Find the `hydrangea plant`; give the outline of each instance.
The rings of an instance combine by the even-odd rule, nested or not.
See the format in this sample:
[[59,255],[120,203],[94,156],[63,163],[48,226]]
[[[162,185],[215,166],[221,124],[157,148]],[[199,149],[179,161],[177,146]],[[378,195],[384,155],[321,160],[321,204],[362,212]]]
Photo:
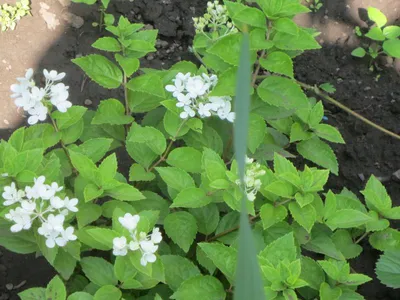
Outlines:
[[[184,60],[165,70],[140,68],[140,58],[155,50],[157,30],[143,30],[144,24],[132,24],[122,15],[117,23],[105,26],[112,35],[100,38],[91,45],[109,55],[93,54],[72,60],[102,89],[123,89],[124,99],[102,99],[96,111],[69,103],[67,87],[60,82],[66,74],[45,70],[46,87],[35,87],[31,70],[12,87],[16,105],[28,113],[30,126],[17,129],[9,139],[0,143],[0,185],[4,189],[0,224],[10,233],[0,237],[0,244],[10,250],[22,254],[35,252],[43,255],[59,274],[46,287],[28,289],[19,294],[22,299],[227,299],[281,299],[363,299],[356,288],[372,279],[352,267],[352,260],[362,253],[360,242],[367,238],[372,246],[383,253],[376,267],[378,278],[389,287],[398,288],[399,265],[390,263],[398,256],[400,236],[398,230],[390,227],[390,220],[400,219],[400,207],[394,207],[383,185],[372,175],[363,191],[364,202],[348,189],[335,193],[324,188],[331,173],[338,175],[338,163],[329,143],[344,143],[338,129],[323,122],[324,110],[322,103],[308,97],[301,88],[308,86],[294,79],[292,58],[307,50],[319,48],[313,30],[300,27],[293,22],[293,16],[309,11],[296,0],[274,1],[258,0],[251,6],[237,2],[209,3],[206,15],[194,21],[197,31],[191,50],[198,59],[199,65]],[[297,155],[303,155],[305,163],[297,169],[290,159]],[[129,166],[117,160],[123,152],[129,156]],[[31,112],[35,106],[44,110],[39,114]],[[49,117],[51,124],[41,122]]]

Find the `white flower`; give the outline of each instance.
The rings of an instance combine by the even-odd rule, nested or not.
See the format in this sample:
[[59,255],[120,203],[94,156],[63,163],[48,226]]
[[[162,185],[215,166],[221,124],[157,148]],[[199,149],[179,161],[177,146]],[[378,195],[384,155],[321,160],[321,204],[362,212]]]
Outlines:
[[196,76],[194,77],[190,77],[187,82],[186,87],[186,89],[189,94],[191,98],[196,98],[200,96],[202,96],[207,92],[210,87],[210,85],[205,82],[200,76]]
[[122,236],[123,237],[117,237],[113,239],[113,254],[116,256],[124,256],[127,254],[128,250],[127,240],[126,237]]
[[203,73],[202,76],[205,82],[211,86],[215,86],[218,82],[218,77],[215,75],[214,74],[210,76],[208,76],[208,74]]
[[41,102],[46,95],[46,91],[42,88],[39,88],[35,86],[31,90],[30,96],[33,102],[34,101],[36,105],[37,102]]
[[10,175],[8,173],[5,173],[1,174],[1,177],[8,177]]
[[65,197],[64,202],[64,207],[70,211],[73,212],[77,212],[78,210],[78,208],[76,206],[78,203],[79,202],[77,198],[75,198],[69,199],[69,197]]
[[55,239],[55,241],[58,246],[63,247],[67,244],[68,241],[73,241],[77,239],[77,237],[78,236],[74,235],[74,228],[71,226],[65,229],[66,230],[61,231],[60,236]]
[[34,83],[32,79],[33,73],[33,69],[31,68],[26,71],[25,77],[21,77],[16,79],[19,81],[19,84],[12,84],[10,88],[13,93],[11,96],[12,98],[16,98],[18,97],[25,92],[29,92],[28,91],[29,88],[34,86]]
[[52,81],[59,81],[63,79],[65,77],[66,73],[62,72],[60,73],[56,72],[58,71],[52,70],[50,72],[46,69],[44,69],[43,72],[44,75],[47,80]]
[[209,103],[205,104],[201,103],[199,103],[198,112],[200,116],[200,117],[204,118],[202,117],[209,117],[211,116],[211,112],[210,111],[212,107],[211,106]]
[[184,106],[184,111],[180,113],[180,118],[185,119],[187,119],[189,117],[194,117],[195,115],[195,111],[193,109],[188,106]]
[[25,200],[21,201],[21,207],[22,209],[25,213],[30,215],[33,214],[36,208],[36,202],[32,201]]
[[131,231],[135,230],[140,219],[140,216],[138,215],[133,215],[129,213],[127,213],[123,216],[125,217],[119,217],[118,219],[122,226],[128,230]]
[[64,85],[63,83],[58,83],[58,84],[51,86],[51,90],[50,95],[51,96],[50,101],[53,105],[55,105],[60,112],[66,112],[68,108],[72,107],[72,103],[67,100],[69,96],[69,92],[68,91],[69,87]]
[[63,230],[63,224],[65,220],[65,219],[64,215],[61,214],[57,215],[49,214],[47,220],[48,227],[55,231],[60,232],[64,231]]
[[151,235],[151,241],[155,244],[157,244],[161,242],[162,240],[162,235],[160,231],[159,232],[159,228],[156,227],[155,229],[154,227]]
[[[213,111],[218,111],[218,109],[223,108],[225,105],[226,99],[224,97],[220,97],[212,96],[213,97],[209,97],[210,105]],[[230,100],[230,97],[229,98]]]
[[37,102],[36,101],[35,99],[31,97],[31,95],[29,91],[23,91],[19,96],[18,94],[18,98],[16,98],[14,102],[17,107],[21,107],[25,110],[23,111],[27,111],[35,106]]
[[133,251],[135,251],[139,249],[140,249],[140,247],[139,242],[135,241],[131,241],[129,244],[129,249]]
[[37,199],[46,194],[47,191],[46,186],[44,183],[45,181],[45,176],[41,176],[37,178],[34,178],[34,184],[32,187],[28,186],[25,189],[26,197],[29,199]]
[[31,228],[32,223],[30,214],[29,214],[24,210],[20,207],[17,207],[15,210],[11,209],[8,214],[5,215],[5,218],[15,223],[10,228],[11,232],[18,232],[22,230],[27,230]]
[[174,81],[174,85],[167,85],[165,88],[167,91],[173,93],[173,96],[176,97],[183,92],[185,88],[185,84],[184,83],[180,78],[176,78]]
[[148,262],[152,263],[156,261],[156,256],[153,254],[157,251],[158,247],[157,245],[154,245],[154,243],[150,241],[141,241],[140,244],[141,250],[143,251],[142,253],[142,257],[140,261],[141,265],[146,266]]
[[33,106],[35,107],[29,109],[28,112],[31,116],[28,118],[28,122],[30,125],[34,125],[35,124],[39,121],[43,121],[46,119],[48,111],[47,107],[46,107],[40,102]]
[[61,198],[56,196],[57,197],[54,197],[50,198],[50,203],[52,207],[56,209],[60,209],[64,207],[64,202]]
[[61,191],[63,188],[63,186],[60,187],[56,182],[54,182],[50,184],[52,185],[46,185],[46,194],[44,197],[42,194],[42,198],[47,199],[49,199],[53,197],[56,193]]
[[59,231],[53,229],[53,227],[49,224],[45,222],[43,222],[41,227],[38,228],[38,233],[46,238],[46,246],[51,249],[52,248],[54,248],[56,244],[56,239],[59,237],[60,233]]
[[225,101],[225,106],[219,109],[218,109],[217,113],[221,120],[227,119],[228,121],[233,122],[234,122],[235,117],[235,113],[233,112],[231,112],[231,102],[229,101]]
[[5,186],[4,188],[4,192],[2,193],[2,197],[6,200],[3,204],[4,206],[8,206],[21,201],[25,194],[23,190],[17,190],[14,182],[12,182],[10,186]]
[[182,107],[190,105],[192,102],[190,97],[188,93],[187,95],[182,94],[178,94],[177,97],[178,103],[175,105],[178,107]]

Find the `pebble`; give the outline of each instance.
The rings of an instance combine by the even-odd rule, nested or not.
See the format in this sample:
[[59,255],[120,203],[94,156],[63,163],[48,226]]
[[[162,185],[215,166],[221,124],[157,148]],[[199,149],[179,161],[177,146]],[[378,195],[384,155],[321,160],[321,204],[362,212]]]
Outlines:
[[392,179],[397,182],[400,182],[400,169],[398,170],[392,174]]
[[368,91],[371,90],[371,87],[368,86],[364,88],[364,91]]
[[7,125],[9,125],[10,124],[8,120],[6,119],[4,119],[3,122]]
[[150,54],[149,54],[146,59],[150,61],[154,59],[154,55]]
[[88,106],[92,105],[93,102],[91,101],[93,100],[87,99],[84,101],[84,105]]
[[363,173],[359,173],[358,176],[359,177],[361,181],[365,181],[365,177]]
[[11,290],[13,289],[14,285],[11,283],[9,283],[5,285],[6,289],[10,291]]
[[143,30],[153,30],[154,29],[153,25],[149,24],[146,24],[143,28]]
[[62,15],[63,19],[69,23],[72,27],[77,29],[81,28],[84,24],[84,19],[81,17],[71,13],[68,12]]

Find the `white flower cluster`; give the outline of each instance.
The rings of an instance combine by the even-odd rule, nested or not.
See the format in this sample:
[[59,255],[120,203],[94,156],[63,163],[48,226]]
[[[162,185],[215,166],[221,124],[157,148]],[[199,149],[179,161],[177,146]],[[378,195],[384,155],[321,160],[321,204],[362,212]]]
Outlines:
[[227,31],[222,35],[228,35],[226,34],[238,32],[237,30],[231,22],[229,22],[229,18],[227,13],[227,9],[225,5],[220,5],[218,0],[213,2],[207,2],[207,11],[203,17],[197,17],[193,18],[195,28],[197,33],[203,32],[207,28],[216,31],[222,27]]
[[71,212],[75,213],[79,209],[75,206],[79,203],[77,198],[70,199],[66,197],[63,199],[55,195],[64,188],[55,182],[50,185],[45,184],[45,177],[41,176],[38,178],[34,178],[34,186],[28,186],[23,190],[18,190],[14,182],[9,186],[4,187],[4,192],[1,194],[5,201],[3,203],[4,206],[15,206],[4,217],[14,223],[10,229],[13,232],[19,232],[23,230],[29,230],[36,219],[42,224],[38,229],[38,233],[46,238],[46,247],[53,248],[57,245],[61,247],[65,246],[68,241],[72,241],[77,239],[72,226],[64,228],[65,217]]
[[117,256],[124,256],[128,254],[128,250],[135,251],[140,250],[142,254],[141,260],[140,261],[141,265],[146,266],[148,262],[153,264],[156,260],[156,256],[155,253],[158,249],[158,244],[162,241],[162,237],[161,233],[158,228],[154,228],[151,234],[149,235],[145,232],[137,233],[137,226],[140,220],[140,215],[133,215],[127,212],[123,217],[119,217],[119,221],[122,226],[129,231],[130,236],[131,240],[129,242],[125,236],[119,237],[113,239],[113,254]]
[[38,88],[32,78],[33,76],[33,69],[28,69],[25,75],[25,77],[17,78],[19,83],[11,85],[10,89],[14,93],[10,96],[15,99],[16,106],[20,107],[29,114],[28,123],[31,125],[35,124],[39,121],[44,121],[46,118],[49,111],[49,106],[54,105],[57,109],[59,111],[63,113],[67,111],[72,105],[72,103],[68,101],[69,93],[68,91],[69,87],[62,83],[56,83],[64,78],[66,74],[64,73],[59,73],[53,70],[49,72],[45,69],[42,71],[46,80],[45,88]]
[[[256,195],[260,189],[262,184],[260,179],[258,178],[266,174],[266,171],[262,169],[260,164],[254,162],[254,159],[246,157],[246,171],[244,180],[245,186],[245,191],[247,195],[248,200],[250,201],[254,201],[256,197]],[[237,185],[240,185],[240,181],[239,178],[236,182]]]
[[217,84],[218,80],[216,75],[209,76],[204,73],[200,76],[191,76],[191,73],[184,74],[179,72],[173,80],[174,85],[167,85],[166,90],[172,93],[177,100],[177,107],[183,108],[183,110],[180,114],[181,119],[186,119],[190,117],[194,117],[196,113],[202,118],[213,116],[217,116],[221,119],[233,122],[235,117],[235,113],[231,111],[231,104],[232,98],[228,96],[221,97],[209,96],[212,88]]

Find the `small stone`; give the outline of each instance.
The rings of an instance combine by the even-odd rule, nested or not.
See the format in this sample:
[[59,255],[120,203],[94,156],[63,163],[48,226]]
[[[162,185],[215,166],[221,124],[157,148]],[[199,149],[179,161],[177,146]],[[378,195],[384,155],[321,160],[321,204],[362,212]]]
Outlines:
[[150,61],[154,59],[154,55],[150,54],[149,54],[146,59]]
[[78,58],[84,56],[80,53],[79,53],[75,55],[75,58]]
[[11,283],[9,283],[5,285],[6,289],[10,291],[11,290],[13,289],[14,285]]
[[181,46],[180,45],[178,49],[181,51],[183,51],[183,47]]
[[364,88],[364,91],[368,91],[371,90],[371,87],[368,86]]
[[143,30],[153,30],[154,29],[153,25],[149,24],[146,24],[143,28]]
[[3,122],[7,125],[9,125],[10,124],[8,120],[6,119],[4,119]]
[[329,18],[326,14],[324,17],[325,20],[329,19]]
[[359,173],[358,176],[359,177],[361,181],[365,181],[365,177],[363,173]]
[[84,19],[81,17],[71,13],[67,12],[62,15],[63,19],[69,23],[72,27],[77,29],[81,28],[84,24]]
[[169,45],[170,44],[166,41],[160,40],[160,44],[162,48],[167,48]]
[[85,99],[84,104],[84,105],[88,106],[92,105],[93,101],[92,103],[92,100],[88,99]]

